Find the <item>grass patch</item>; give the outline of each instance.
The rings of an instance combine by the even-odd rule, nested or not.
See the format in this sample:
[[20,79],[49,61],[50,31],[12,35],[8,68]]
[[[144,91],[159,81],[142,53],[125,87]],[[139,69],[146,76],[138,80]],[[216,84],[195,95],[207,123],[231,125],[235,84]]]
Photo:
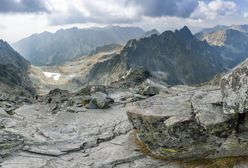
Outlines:
[[183,165],[187,168],[220,168],[232,168],[236,165],[241,162],[245,162],[248,163],[248,157],[246,156],[242,157],[229,157],[214,159],[206,159],[190,161],[181,161],[177,162],[181,165]]
[[138,147],[140,152],[147,156],[149,156],[154,159],[157,160],[166,160],[166,158],[162,156],[156,155],[150,151],[146,144],[142,142],[142,141],[137,138],[137,131],[135,130],[133,131],[132,131],[130,135],[133,136],[134,140],[134,142]]
[[[184,168],[232,168],[239,163],[247,163],[248,165],[248,156],[232,157],[227,157],[215,159],[211,159],[191,160],[176,160],[178,161],[166,159],[167,158],[160,155],[156,155],[149,150],[146,144],[145,144],[140,140],[137,137],[137,131],[135,130],[133,131],[132,131],[130,135],[134,138],[134,142],[138,147],[140,152],[147,156],[149,156],[154,159],[157,160],[162,160],[164,161],[173,163],[181,166]],[[173,150],[168,149],[170,153],[171,152],[175,152],[173,148]]]

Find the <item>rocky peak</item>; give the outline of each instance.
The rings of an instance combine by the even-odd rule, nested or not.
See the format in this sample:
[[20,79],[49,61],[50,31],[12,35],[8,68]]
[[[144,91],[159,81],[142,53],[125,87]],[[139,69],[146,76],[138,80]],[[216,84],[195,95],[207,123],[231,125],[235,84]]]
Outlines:
[[152,30],[145,32],[144,34],[137,38],[138,39],[146,38],[150,37],[154,35],[160,35],[160,34],[156,29],[152,29]]
[[0,50],[6,50],[9,49],[7,50],[11,49],[11,46],[5,41],[1,39],[0,40]]
[[191,33],[190,29],[186,26],[185,25],[182,29],[178,30],[175,31],[176,36],[180,38],[180,39],[189,40],[194,39],[194,35]]

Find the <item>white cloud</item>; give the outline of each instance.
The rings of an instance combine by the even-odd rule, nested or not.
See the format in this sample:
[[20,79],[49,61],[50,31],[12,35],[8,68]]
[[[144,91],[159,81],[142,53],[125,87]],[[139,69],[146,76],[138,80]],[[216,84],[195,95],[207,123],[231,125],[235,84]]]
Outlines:
[[222,24],[226,25],[235,24],[243,24],[247,23],[248,12],[244,9],[240,10],[241,4],[234,0],[43,0],[48,8],[50,12],[36,13],[26,13],[22,14],[16,13],[1,13],[0,16],[1,23],[0,28],[0,38],[8,41],[13,42],[30,35],[34,33],[39,33],[45,31],[55,32],[57,30],[61,28],[69,28],[75,26],[82,28],[94,26],[102,27],[110,24],[124,26],[138,26],[146,30],[155,28],[161,31],[172,29],[178,29],[186,25],[190,27],[194,32],[202,28],[215,26],[217,24]]
[[117,23],[126,23],[136,21],[137,15],[137,9],[132,6],[126,6],[126,0],[118,0],[120,1],[112,0],[97,1],[79,0],[62,1],[60,0],[50,0],[51,4],[53,4],[54,9],[52,13],[47,15],[48,20],[51,25],[62,25],[80,23],[98,23],[102,24]]
[[190,15],[198,5],[198,0],[178,0],[174,1],[170,0],[111,0],[73,0],[67,1],[49,0],[54,7],[54,11],[49,15],[48,13],[48,20],[51,25],[63,25],[75,23],[91,23],[110,24],[131,23],[141,21],[143,16],[154,18],[165,17],[172,17],[176,16],[177,17],[186,18],[190,16]]
[[236,3],[232,1],[218,0],[214,0],[207,3],[203,1],[199,1],[199,5],[198,6],[195,10],[191,15],[191,18],[196,19],[214,19],[220,16],[226,16],[234,14],[237,10],[237,5]]
[[243,15],[245,18],[248,18],[248,12],[244,12]]

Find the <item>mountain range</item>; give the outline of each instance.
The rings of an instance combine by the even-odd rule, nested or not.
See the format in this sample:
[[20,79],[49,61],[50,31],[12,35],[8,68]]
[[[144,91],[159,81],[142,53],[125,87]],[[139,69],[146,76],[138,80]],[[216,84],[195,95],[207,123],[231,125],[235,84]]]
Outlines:
[[[172,31],[166,31],[160,34],[156,29],[143,33],[137,37],[130,40],[124,45],[110,43],[101,46],[99,42],[96,46],[87,52],[89,56],[80,58],[77,63],[78,56],[74,56],[69,58],[56,56],[47,55],[46,59],[53,59],[57,58],[61,60],[55,62],[61,64],[57,69],[63,77],[63,68],[67,72],[66,76],[68,76],[69,83],[75,84],[80,87],[90,84],[104,84],[106,85],[125,81],[135,74],[150,76],[169,85],[185,84],[190,85],[198,84],[212,79],[216,74],[224,72],[230,69],[245,59],[248,54],[248,41],[247,33],[244,31],[240,31],[225,27],[220,30],[220,26],[211,30],[201,32],[193,35],[186,25],[183,29]],[[32,88],[28,76],[30,65],[24,58],[10,47],[7,43],[2,41],[1,43],[2,49],[1,53],[3,66],[10,65],[8,68],[4,67],[2,73],[6,71],[11,75],[2,75],[3,79],[13,75],[13,79],[20,79],[14,82],[12,79],[4,80],[6,87],[8,82],[18,83],[17,85],[24,86],[23,88]],[[66,30],[60,30],[54,34],[46,33],[32,36],[24,40],[28,41],[32,38],[37,36],[38,43],[33,42],[33,46],[36,44],[45,44],[47,37],[43,40],[39,41],[41,36],[56,36],[60,39],[65,36],[64,34],[85,31],[77,28]],[[99,32],[117,30],[134,30],[135,34],[141,34],[142,30],[138,28],[131,28],[109,27],[107,28],[94,28],[86,31]],[[33,59],[44,61],[43,57],[38,55],[34,55]],[[64,67],[62,63],[71,59],[75,59],[72,64],[65,64]],[[27,86],[20,85],[21,81],[26,81]],[[79,50],[74,50],[68,45],[68,50],[77,52]],[[123,36],[123,31],[120,31],[118,37]],[[88,37],[95,37],[95,34],[88,34]],[[12,73],[20,70],[22,76],[17,73]],[[70,70],[72,76],[77,74],[73,79],[69,73]],[[246,26],[242,25],[242,29],[245,30]],[[42,63],[37,65],[44,65],[46,61]],[[66,48],[57,47],[62,50]],[[55,47],[50,46],[52,50]],[[9,69],[13,66],[15,69]],[[35,72],[39,71],[37,67]],[[57,68],[48,68],[52,70]],[[40,49],[45,50],[42,46]],[[75,74],[73,73],[75,68]]]
[[214,27],[210,28],[205,28],[200,31],[200,33],[208,33],[215,32],[220,30],[224,30],[231,29],[246,33],[248,33],[248,25],[244,24],[245,25],[233,25],[235,24],[228,26],[222,25],[218,25]]
[[205,41],[201,41],[196,38],[186,26],[181,29],[174,32],[170,31],[166,31],[159,35],[155,34],[148,38],[130,40],[123,49],[120,54],[115,55],[110,59],[95,65],[88,74],[88,81],[102,82],[107,79],[115,80],[124,76],[132,69],[142,68],[148,71],[153,76],[171,85],[182,84],[197,84],[209,80],[216,74],[224,71],[228,68],[227,65],[223,64],[223,60],[219,48],[210,45]]
[[67,61],[74,59],[78,57],[87,55],[91,53],[97,47],[112,43],[124,45],[128,40],[141,36],[144,32],[141,28],[135,27],[127,27],[111,26],[107,26],[109,27],[98,28],[80,29],[75,27],[68,29],[61,29],[54,33],[44,32],[40,34],[34,34],[29,37],[23,39],[13,44],[13,47],[22,55],[33,64],[38,66],[45,65],[56,65],[65,63]]

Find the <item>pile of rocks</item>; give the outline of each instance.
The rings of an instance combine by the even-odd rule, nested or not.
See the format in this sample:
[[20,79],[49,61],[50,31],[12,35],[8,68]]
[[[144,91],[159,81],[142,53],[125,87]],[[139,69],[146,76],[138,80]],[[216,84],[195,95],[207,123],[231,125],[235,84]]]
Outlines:
[[105,87],[100,85],[91,85],[82,89],[78,92],[74,93],[70,93],[68,90],[55,89],[51,91],[47,95],[42,98],[41,97],[41,102],[45,103],[46,104],[50,104],[51,109],[49,110],[53,113],[56,113],[65,109],[69,112],[76,113],[81,112],[85,112],[85,109],[105,109],[110,107],[110,104],[114,102],[114,100],[109,97]]

